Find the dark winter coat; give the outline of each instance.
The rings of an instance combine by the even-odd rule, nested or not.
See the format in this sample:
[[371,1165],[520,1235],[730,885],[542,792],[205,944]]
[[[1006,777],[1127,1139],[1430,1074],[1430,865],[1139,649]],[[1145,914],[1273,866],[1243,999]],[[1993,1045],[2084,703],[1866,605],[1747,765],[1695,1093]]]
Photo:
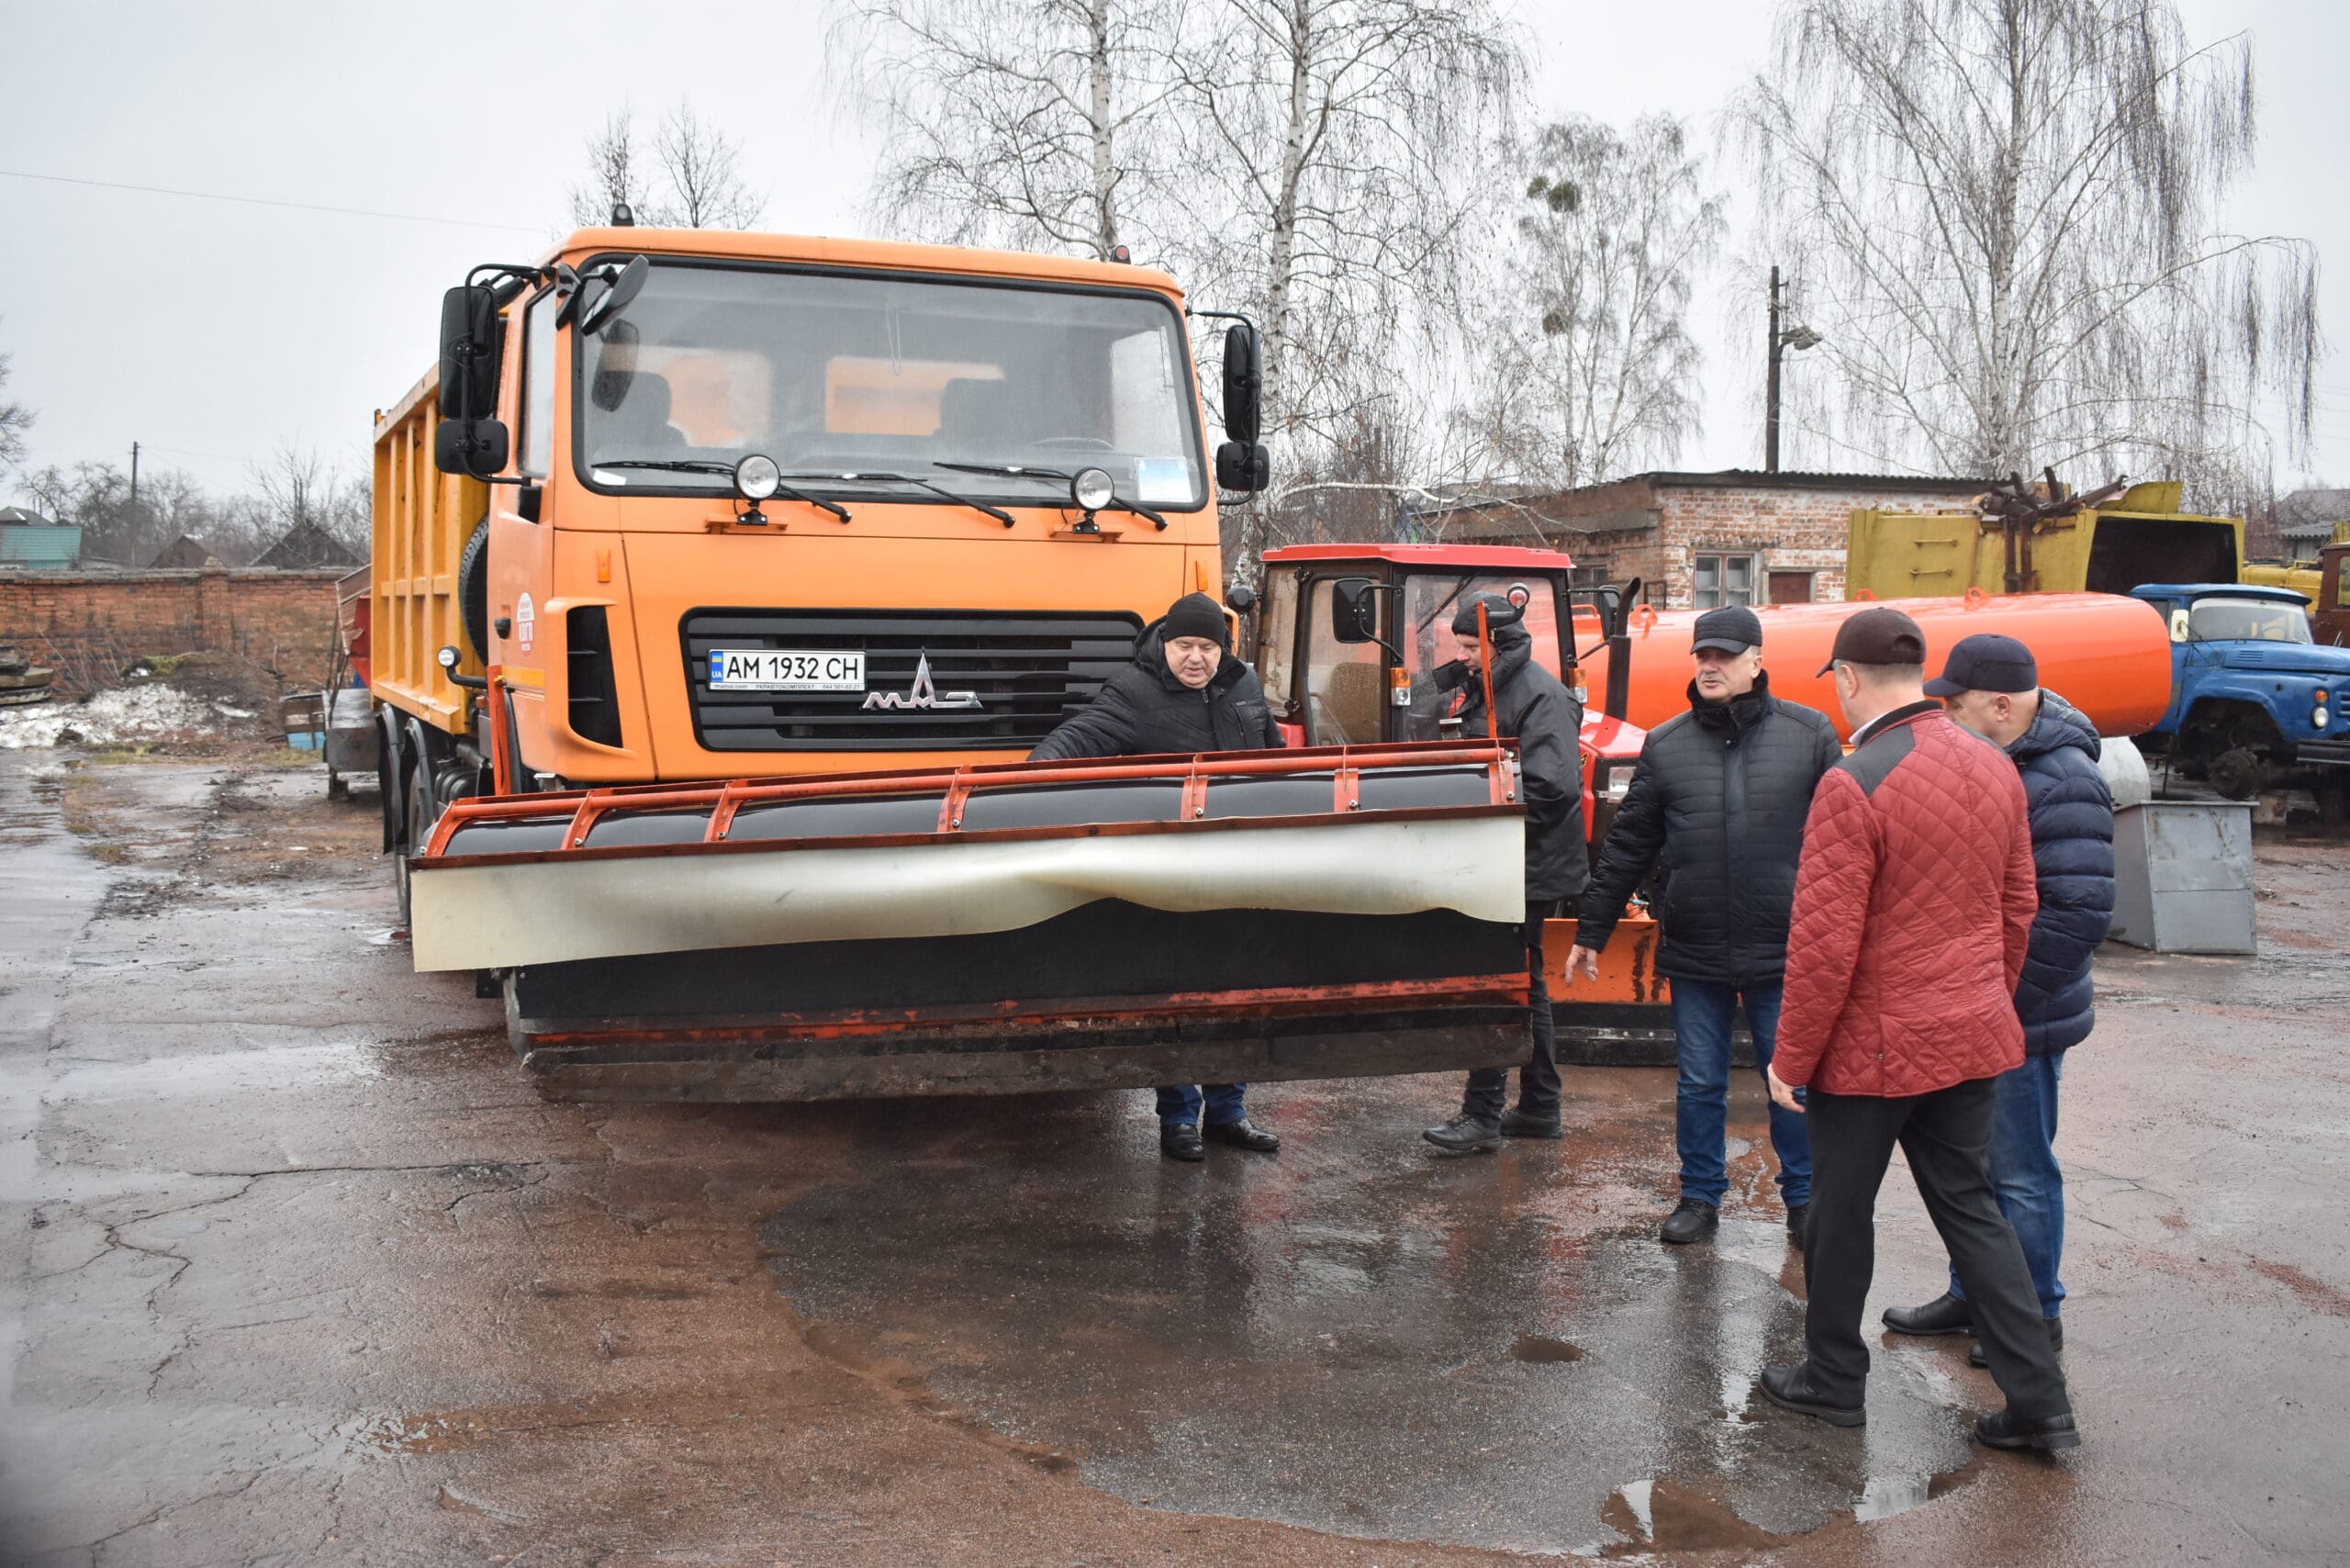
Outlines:
[[1030,753],[1030,760],[1170,753],[1181,754],[1282,747],[1284,742],[1258,678],[1247,664],[1226,652],[1204,689],[1185,687],[1167,666],[1162,621],[1147,628],[1136,646],[1131,664],[1113,674],[1090,703],[1062,722]]
[[[1579,898],[1589,878],[1589,860],[1583,816],[1580,745],[1582,708],[1557,678],[1533,659],[1531,637],[1520,627],[1510,625],[1494,633],[1493,696],[1502,736],[1517,740],[1527,820],[1524,899],[1533,904]],[[1463,682],[1468,697],[1460,716],[1464,736],[1488,736],[1483,676],[1472,675]]]
[[1649,733],[1628,792],[1619,805],[1580,911],[1577,945],[1603,949],[1628,902],[1662,854],[1666,881],[1657,914],[1662,928],[1657,969],[1669,977],[1731,985],[1767,984],[1782,979],[1804,822],[1817,784],[1842,755],[1834,727],[1822,713],[1772,697],[1765,674],[1751,690],[1724,704],[1701,701],[1690,687],[1691,708]]
[[2115,900],[2114,806],[2097,762],[2101,741],[2090,722],[2059,695],[2043,689],[2041,709],[2028,731],[2005,749],[2018,766],[2026,794],[2039,900],[2022,975],[2014,997],[2030,1056],[2059,1053],[2088,1036],[2094,1023],[2091,958],[2109,929]]
[[2023,1062],[2023,1031],[2013,1004],[2038,904],[2024,791],[2012,764],[1928,700],[1893,712],[1821,780],[1807,820],[1772,1071],[1786,1083],[1838,1095],[1909,1098],[2012,1070]]

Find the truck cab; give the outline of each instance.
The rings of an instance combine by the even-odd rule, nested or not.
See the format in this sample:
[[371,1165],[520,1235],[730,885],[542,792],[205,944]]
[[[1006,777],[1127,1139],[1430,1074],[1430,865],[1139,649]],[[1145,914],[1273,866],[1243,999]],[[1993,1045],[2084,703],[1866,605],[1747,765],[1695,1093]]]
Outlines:
[[2244,584],[2157,583],[2139,586],[2132,593],[2164,615],[2171,641],[2173,678],[2170,706],[2149,737],[2152,750],[2165,751],[2188,777],[2205,777],[2224,795],[2246,800],[2287,774],[2309,777],[2322,797],[2337,794],[2350,777],[2350,739],[2343,720],[2344,699],[2350,689],[2350,649],[2314,644],[2304,595],[2284,588]]
[[2320,552],[2320,586],[2317,599],[2310,612],[2313,640],[2320,644],[2340,647],[2350,646],[2350,540],[2324,545]]

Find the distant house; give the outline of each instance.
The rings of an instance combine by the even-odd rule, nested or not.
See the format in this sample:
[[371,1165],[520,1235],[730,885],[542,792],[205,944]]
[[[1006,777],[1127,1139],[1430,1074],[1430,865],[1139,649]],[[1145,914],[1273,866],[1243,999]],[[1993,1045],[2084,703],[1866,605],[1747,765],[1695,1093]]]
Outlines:
[[2335,487],[2311,487],[2293,492],[2278,499],[2276,510],[2277,531],[2285,546],[2284,554],[2294,558],[2314,559],[2319,546],[2332,540],[2337,524],[2350,521],[2350,489]]
[[149,566],[156,569],[197,569],[223,565],[207,547],[189,536],[182,534],[157,554]]
[[0,567],[49,570],[69,570],[79,563],[84,532],[79,525],[55,523],[25,507],[12,506],[0,509]]
[[1572,490],[1530,491],[1463,504],[1448,504],[1439,515],[1421,514],[1449,541],[1526,544],[1537,537],[1573,557],[1578,584],[1643,578],[1647,601],[1662,608],[1709,608],[1726,604],[1804,602],[1842,599],[1850,515],[1858,509],[1929,511],[1963,509],[1987,486],[1981,478],[1727,470],[1716,472],[1651,472]]
[[314,522],[306,521],[297,524],[269,546],[253,563],[255,567],[291,570],[356,566],[362,558]]

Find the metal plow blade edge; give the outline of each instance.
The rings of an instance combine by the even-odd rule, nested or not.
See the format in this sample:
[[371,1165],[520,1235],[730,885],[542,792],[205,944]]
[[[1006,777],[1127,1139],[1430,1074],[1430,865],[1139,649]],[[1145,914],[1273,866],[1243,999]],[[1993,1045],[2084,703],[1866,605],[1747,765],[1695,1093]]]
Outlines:
[[1524,1057],[1523,820],[1510,767],[1492,746],[1442,744],[996,767],[478,799],[452,805],[410,871],[417,968],[501,969],[512,1041],[546,1093],[561,1098],[756,1100],[1063,1089],[1423,1071],[1514,1060]]

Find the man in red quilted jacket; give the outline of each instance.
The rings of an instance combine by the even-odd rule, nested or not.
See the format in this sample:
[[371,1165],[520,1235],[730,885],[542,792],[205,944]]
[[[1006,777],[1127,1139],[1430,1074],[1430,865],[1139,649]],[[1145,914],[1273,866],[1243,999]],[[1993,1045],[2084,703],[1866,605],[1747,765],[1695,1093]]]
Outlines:
[[1830,664],[1855,749],[1821,778],[1807,816],[1790,926],[1785,987],[1775,1056],[1766,1074],[1774,1102],[1796,1108],[1795,1088],[1806,1086],[1815,1183],[1805,1252],[1809,1288],[1804,1362],[1764,1370],[1761,1386],[1773,1403],[1846,1427],[1863,1424],[1868,1357],[1860,1330],[1874,1265],[1874,1202],[1897,1143],[1973,1308],[1976,1333],[2008,1406],[1975,1422],[1977,1439],[1998,1448],[2065,1449],[2079,1442],[2067,1394],[2018,1239],[1998,1206],[1986,1167],[1998,1075],[2023,1062],[2023,1031],[2012,1003],[2038,900],[2024,792],[2012,762],[1986,742],[1960,729],[1923,690],[1924,637],[1909,616],[1884,606],[1855,613],[1840,627]]

